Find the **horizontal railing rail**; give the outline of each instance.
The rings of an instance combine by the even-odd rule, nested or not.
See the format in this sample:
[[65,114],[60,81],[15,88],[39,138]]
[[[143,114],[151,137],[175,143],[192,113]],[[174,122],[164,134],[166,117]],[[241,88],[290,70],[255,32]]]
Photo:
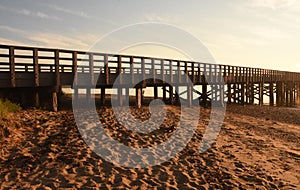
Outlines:
[[[143,75],[144,78],[149,75],[153,78],[159,77],[163,79],[169,77],[170,82],[185,82],[183,75],[188,76],[193,83],[213,82],[238,83],[273,82],[284,81],[296,81],[300,82],[300,73],[257,68],[214,64],[189,61],[168,59],[127,55],[119,55],[104,53],[57,49],[19,46],[0,45],[0,76],[3,72],[3,77],[0,77],[0,81],[8,83],[4,86],[16,87],[22,78],[32,76],[21,74],[32,74],[35,86],[39,86],[43,84],[40,80],[44,74],[52,73],[55,78],[53,84],[58,85],[68,83],[62,80],[72,81],[80,74],[89,74],[91,78],[91,83],[95,84],[94,78],[97,74],[101,74],[106,79],[102,82],[104,86],[111,84],[115,79],[114,75],[125,76],[131,79],[122,82],[135,82],[134,75]],[[5,79],[6,75],[9,79]]]

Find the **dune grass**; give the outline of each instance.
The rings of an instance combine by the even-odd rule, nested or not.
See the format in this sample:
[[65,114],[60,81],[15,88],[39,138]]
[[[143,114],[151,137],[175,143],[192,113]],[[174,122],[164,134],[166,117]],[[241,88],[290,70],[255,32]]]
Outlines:
[[13,103],[8,100],[4,100],[0,99],[0,119],[5,118],[7,117],[8,113],[15,112],[21,110],[21,109],[20,105]]

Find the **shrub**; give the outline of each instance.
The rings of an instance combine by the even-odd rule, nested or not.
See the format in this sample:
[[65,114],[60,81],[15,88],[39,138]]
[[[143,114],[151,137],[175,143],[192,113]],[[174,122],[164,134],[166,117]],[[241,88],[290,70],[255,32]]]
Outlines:
[[13,103],[8,100],[1,100],[0,98],[0,119],[2,118],[6,118],[8,114],[8,113],[15,112],[21,110],[21,109],[20,105]]

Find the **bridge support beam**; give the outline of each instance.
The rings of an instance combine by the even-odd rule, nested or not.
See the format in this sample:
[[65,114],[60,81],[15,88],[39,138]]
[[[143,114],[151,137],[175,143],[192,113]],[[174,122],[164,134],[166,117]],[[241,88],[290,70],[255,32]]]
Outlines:
[[230,105],[231,101],[232,94],[231,91],[231,84],[229,84],[231,83],[227,84],[227,99],[228,99],[227,101]]
[[207,84],[203,84],[202,87],[202,95],[203,101],[203,105],[206,109],[208,106],[208,101],[207,103],[208,98],[207,91]]
[[274,106],[274,85],[272,81],[269,85],[269,104],[270,106]]
[[175,104],[179,105],[180,103],[179,91],[179,87],[177,84],[175,87]]
[[170,84],[169,89],[169,94],[170,104],[172,104],[173,106],[174,102],[174,97],[172,96],[174,96],[173,92],[173,88]]
[[105,105],[105,87],[101,87],[101,91],[100,98],[101,105]]
[[264,83],[259,83],[259,105],[263,106],[261,105],[263,105],[263,101],[264,89]]
[[59,111],[58,110],[58,99],[57,92],[55,91],[53,91],[51,95],[52,102],[51,109],[55,112]]
[[123,106],[123,88],[119,87],[117,89],[117,100],[118,98],[117,102],[118,100],[118,105],[121,106]]
[[136,104],[137,108],[141,108],[142,102],[142,88],[138,87],[137,89],[136,87]]
[[152,87],[154,88],[154,99],[157,99],[158,97],[158,87],[156,86]]
[[34,94],[35,92],[34,97],[34,105],[36,108],[40,107],[40,100],[39,93],[39,89],[35,89],[35,90]]
[[188,100],[187,104],[189,108],[190,107],[192,106],[193,98],[193,86],[189,85],[187,87],[187,102]]
[[166,86],[164,86],[162,87],[163,93],[163,101],[166,102]]

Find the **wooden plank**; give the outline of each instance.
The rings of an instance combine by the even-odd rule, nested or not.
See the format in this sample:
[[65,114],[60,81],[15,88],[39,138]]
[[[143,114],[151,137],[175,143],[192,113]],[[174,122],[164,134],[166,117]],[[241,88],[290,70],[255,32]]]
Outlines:
[[173,85],[174,80],[173,82],[173,63],[170,59],[169,64],[170,62],[170,81]]
[[119,83],[122,84],[123,83],[122,78],[122,56],[120,55],[118,55],[118,67],[117,71],[119,76]]
[[9,50],[9,54],[10,70],[10,75],[11,85],[12,87],[16,87],[16,81],[15,68],[15,64],[14,51],[14,47],[10,47]]
[[134,79],[135,81],[134,76],[134,60],[132,55],[130,58],[130,69],[131,79],[131,83],[134,84]]
[[143,57],[141,60],[142,74],[143,85],[145,82],[145,60]]
[[187,62],[183,62],[185,63],[185,77],[186,81],[184,82],[188,83],[188,71]]
[[95,85],[94,76],[94,58],[93,53],[90,53],[89,56],[89,67],[90,81],[90,85],[93,86]]
[[164,61],[165,60],[161,59],[161,72],[163,83],[165,80],[165,74]]
[[192,82],[194,85],[195,81],[195,72],[194,74],[195,70],[194,66],[195,66],[193,62],[192,64]]
[[75,85],[75,87],[78,83],[78,75],[77,70],[78,72],[77,68],[78,70],[77,54],[77,52],[73,52],[72,57],[72,67],[73,79],[74,77],[73,81],[73,85]]
[[106,53],[104,56],[105,73],[105,78],[106,84],[109,84],[110,83],[109,76],[108,60],[108,56]]
[[269,85],[269,93],[270,99],[269,97],[270,105],[270,106],[274,106],[274,86],[272,81]]
[[38,49],[36,48],[34,49],[33,50],[33,57],[34,73],[34,79],[35,87],[38,87],[39,85],[39,72],[40,68],[39,70],[38,59]]
[[152,71],[153,84],[154,82],[155,84],[156,79],[156,75],[155,64],[155,60],[153,59],[151,59]]
[[180,61],[177,61],[177,65],[178,75],[178,79],[177,83],[181,83],[181,72]]
[[55,84],[57,87],[60,86],[60,78],[59,63],[59,50],[55,50],[54,55],[55,53]]

